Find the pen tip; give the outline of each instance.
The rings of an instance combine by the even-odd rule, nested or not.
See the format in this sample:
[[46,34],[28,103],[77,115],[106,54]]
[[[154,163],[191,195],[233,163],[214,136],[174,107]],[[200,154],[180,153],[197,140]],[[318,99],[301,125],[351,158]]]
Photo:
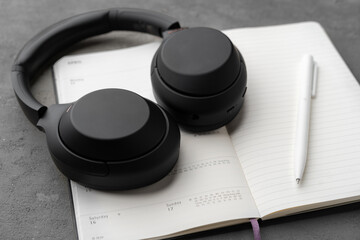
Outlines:
[[297,178],[296,181],[298,185],[300,182],[300,178]]

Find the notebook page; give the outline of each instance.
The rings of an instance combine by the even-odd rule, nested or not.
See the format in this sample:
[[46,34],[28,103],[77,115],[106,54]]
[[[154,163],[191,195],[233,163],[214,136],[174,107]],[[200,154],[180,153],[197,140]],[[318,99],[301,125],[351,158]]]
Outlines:
[[[346,201],[360,199],[360,123],[360,89],[359,85],[319,24],[311,22],[260,28],[246,29],[226,32],[243,54],[247,64],[248,74],[248,88],[244,106],[239,116],[228,128],[239,159],[252,193],[262,217],[275,212],[300,206],[310,205],[319,207]],[[316,98],[312,100],[311,120],[308,159],[304,175],[299,186],[295,182],[293,157],[297,106],[298,83],[297,74],[298,68],[301,58],[304,53],[312,54],[319,67],[317,91]]]
[[[71,182],[79,239],[139,239],[162,236],[210,224],[241,219],[246,222],[249,217],[259,217],[259,215],[226,129],[222,128],[209,134],[193,134],[181,131],[181,138],[180,157],[177,164],[170,174],[160,181],[150,186],[135,190],[118,192],[103,192],[86,188],[74,182]],[[136,92],[149,99],[154,100],[151,89],[150,74],[150,61],[160,43],[150,43],[142,46],[113,51],[64,57],[54,65],[54,73],[59,103],[75,101],[86,93],[103,88],[125,88]]]

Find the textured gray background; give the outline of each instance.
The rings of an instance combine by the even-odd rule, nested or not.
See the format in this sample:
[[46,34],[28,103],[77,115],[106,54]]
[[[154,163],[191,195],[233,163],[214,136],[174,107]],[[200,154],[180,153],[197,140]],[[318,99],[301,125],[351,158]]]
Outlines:
[[[283,0],[261,1],[240,0],[228,1],[213,0],[183,1],[144,1],[130,0],[126,1],[72,0],[55,1],[39,0],[0,0],[0,135],[0,239],[76,239],[76,232],[72,209],[68,180],[60,174],[51,161],[46,145],[44,135],[29,123],[21,111],[12,91],[10,79],[10,70],[13,59],[23,44],[39,31],[50,24],[72,15],[91,10],[114,7],[138,7],[156,10],[174,16],[185,26],[205,26],[224,29],[288,23],[302,21],[313,20],[321,23],[358,80],[360,76],[359,64],[360,60],[360,0],[289,1]],[[269,221],[261,223],[262,239],[360,239],[360,203]],[[108,35],[88,40],[73,47],[71,52],[82,52],[123,47],[151,41],[152,37],[129,33]],[[249,224],[235,226],[188,236],[185,239],[253,239],[252,232]],[[35,96],[45,103],[49,104],[54,102],[52,81],[50,71],[46,70],[34,87]]]

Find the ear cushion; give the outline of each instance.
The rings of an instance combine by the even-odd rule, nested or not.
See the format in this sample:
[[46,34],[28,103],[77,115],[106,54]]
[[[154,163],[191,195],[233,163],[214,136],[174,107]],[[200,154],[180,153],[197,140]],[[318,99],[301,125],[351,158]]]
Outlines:
[[185,128],[195,131],[200,131],[211,130],[223,126],[234,118],[241,108],[246,88],[246,69],[243,58],[237,49],[226,35],[217,30],[209,28],[192,28],[176,32],[172,35],[163,41],[152,61],[151,77],[154,94],[159,104],[171,113],[176,120]]

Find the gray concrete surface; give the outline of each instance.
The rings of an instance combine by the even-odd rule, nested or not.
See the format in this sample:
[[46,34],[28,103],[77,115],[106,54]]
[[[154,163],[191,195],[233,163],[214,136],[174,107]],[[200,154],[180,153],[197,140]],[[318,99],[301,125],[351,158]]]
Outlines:
[[[52,23],[81,12],[112,7],[138,7],[160,11],[178,18],[183,26],[205,26],[223,29],[278,24],[310,20],[317,21],[321,23],[358,80],[360,79],[360,0],[331,0],[313,1],[309,0],[299,1],[282,0],[260,1],[242,0],[222,1],[218,0],[176,1],[103,0],[65,0],[61,1],[49,0],[0,0],[0,136],[0,239],[77,239],[68,181],[55,167],[51,160],[47,149],[44,135],[29,123],[21,111],[13,93],[10,78],[10,67],[15,56],[24,43],[40,30]],[[360,239],[360,203],[265,222],[261,223],[262,239]],[[88,40],[73,47],[70,52],[80,52],[123,47],[151,41],[152,37],[129,33],[111,34]],[[253,239],[252,232],[249,223],[184,237],[180,239]],[[47,104],[54,103],[51,75],[48,69],[40,77],[33,90],[37,98]]]

